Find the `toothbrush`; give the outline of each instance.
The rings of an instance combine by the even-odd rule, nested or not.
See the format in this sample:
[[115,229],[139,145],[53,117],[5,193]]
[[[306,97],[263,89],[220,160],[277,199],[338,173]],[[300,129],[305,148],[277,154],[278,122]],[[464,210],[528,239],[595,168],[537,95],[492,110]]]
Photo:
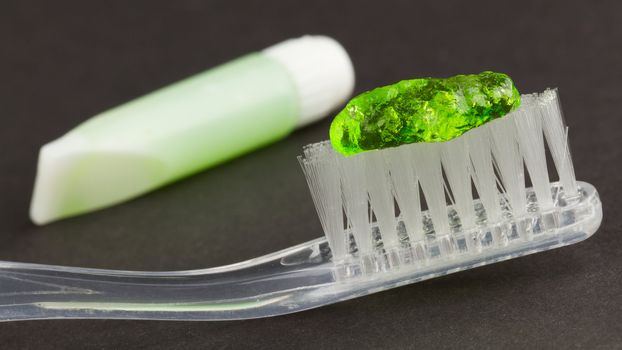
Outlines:
[[[601,203],[594,186],[575,179],[556,89],[522,96],[520,106],[501,118],[490,121],[446,142],[415,143],[367,151],[346,157],[336,151],[329,141],[308,145],[299,159],[307,179],[325,236],[272,254],[232,265],[200,270],[168,272],[146,272],[118,271],[5,262],[0,262],[0,320],[87,318],[183,320],[231,320],[265,317],[297,312],[484,265],[572,244],[590,237],[599,226],[602,218]],[[550,183],[546,163],[545,139],[560,180]],[[471,180],[475,183],[479,199],[471,193]],[[525,178],[528,174],[534,188],[526,188]],[[523,174],[523,162],[528,168]]]

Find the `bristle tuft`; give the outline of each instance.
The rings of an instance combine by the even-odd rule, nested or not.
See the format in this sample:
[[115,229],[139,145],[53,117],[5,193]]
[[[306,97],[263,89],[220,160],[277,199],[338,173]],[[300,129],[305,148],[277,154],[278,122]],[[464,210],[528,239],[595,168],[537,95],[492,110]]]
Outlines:
[[421,143],[406,146],[411,147],[412,151],[413,160],[416,167],[418,176],[435,232],[438,235],[448,234],[449,230],[449,222],[445,197],[445,189],[443,185],[443,180],[440,149],[438,144]]
[[497,186],[497,181],[492,160],[491,137],[489,128],[484,127],[479,127],[468,132],[463,136],[466,140],[472,165],[472,175],[479,197],[486,212],[486,217],[489,222],[498,222],[501,218],[501,212],[499,200],[499,194]]
[[529,173],[530,177],[540,208],[545,209],[553,207],[553,202],[550,187],[548,171],[546,163],[546,155],[544,146],[542,124],[542,118],[541,111],[538,104],[536,95],[526,95],[522,97],[522,105],[515,113],[516,115],[514,119],[516,124],[519,146]]
[[348,157],[338,156],[339,161],[338,168],[341,175],[341,181],[342,185],[344,210],[347,216],[349,226],[352,231],[359,252],[363,254],[370,254],[374,248],[374,241],[372,236],[371,223],[371,219],[369,213],[369,206],[366,175],[365,154],[360,154]]
[[410,155],[410,147],[399,147],[384,150],[385,157],[387,161],[393,186],[393,190],[408,236],[411,241],[418,241],[424,239],[422,218],[420,193],[418,180],[413,159]]
[[348,253],[347,238],[344,229],[343,221],[340,176],[337,166],[337,155],[333,150],[329,142],[325,141],[307,146],[304,150],[304,157],[299,157],[299,161],[301,165],[309,186],[311,193],[320,221],[333,252],[333,256],[339,259],[344,257]]
[[396,229],[397,221],[395,216],[394,199],[391,189],[391,182],[389,174],[389,169],[386,164],[382,151],[372,151],[365,154],[366,164],[365,172],[371,207],[377,223],[383,243],[388,246],[398,246],[399,240]]
[[441,154],[443,167],[449,183],[453,198],[455,202],[455,206],[462,228],[467,229],[471,228],[475,225],[473,200],[470,159],[465,137],[461,137],[447,142],[442,145]]
[[557,90],[548,89],[539,96],[539,104],[542,112],[543,124],[544,130],[549,148],[559,176],[566,195],[571,196],[575,196],[578,194],[576,181],[568,141],[568,130],[565,126],[557,92]]
[[525,214],[527,210],[526,205],[526,194],[524,168],[523,160],[518,147],[518,142],[516,139],[516,128],[512,115],[490,123],[490,129],[492,137],[492,146],[495,163],[500,174],[503,186],[503,190],[511,208],[514,216],[521,216]]

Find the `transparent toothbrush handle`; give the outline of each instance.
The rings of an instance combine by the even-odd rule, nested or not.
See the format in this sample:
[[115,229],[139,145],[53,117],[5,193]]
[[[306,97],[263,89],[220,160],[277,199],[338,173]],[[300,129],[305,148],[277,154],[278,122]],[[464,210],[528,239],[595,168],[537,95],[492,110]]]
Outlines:
[[227,320],[263,317],[299,311],[316,306],[313,300],[324,303],[311,295],[334,284],[333,267],[321,250],[321,246],[326,246],[324,239],[318,239],[286,250],[240,263],[211,269],[170,272],[139,272],[90,269],[6,262],[0,262],[0,321],[39,319],[80,318],[191,320]]

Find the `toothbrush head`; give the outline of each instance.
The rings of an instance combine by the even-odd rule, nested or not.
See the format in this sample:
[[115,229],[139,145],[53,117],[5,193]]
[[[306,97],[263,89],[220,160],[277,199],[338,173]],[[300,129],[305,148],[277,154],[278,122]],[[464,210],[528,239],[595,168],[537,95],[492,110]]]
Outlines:
[[[442,271],[448,262],[482,263],[480,258],[493,254],[499,258],[511,258],[543,238],[560,237],[577,225],[588,225],[593,232],[599,224],[602,215],[597,194],[591,185],[576,182],[567,141],[567,129],[564,125],[556,89],[522,96],[521,106],[507,115],[470,130],[463,135],[445,142],[403,144],[397,147],[372,150],[349,156],[338,153],[328,140],[307,146],[299,159],[308,182],[334,261],[342,267],[342,277],[390,271],[415,270],[436,265]],[[560,181],[551,183],[546,161],[545,138]],[[526,186],[527,175],[533,187]]]

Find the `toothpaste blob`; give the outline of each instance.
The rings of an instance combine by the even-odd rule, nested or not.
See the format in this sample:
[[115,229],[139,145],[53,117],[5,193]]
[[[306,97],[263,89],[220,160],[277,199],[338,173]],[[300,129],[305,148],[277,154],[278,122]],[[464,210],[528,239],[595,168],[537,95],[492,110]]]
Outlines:
[[333,120],[330,130],[330,138],[333,149],[346,156],[366,151],[399,146],[405,144],[421,142],[439,142],[451,140],[478,126],[505,115],[520,106],[520,95],[509,76],[501,73],[487,71],[479,74],[467,75],[459,75],[444,79],[434,78],[425,78],[401,81],[395,84],[377,88],[353,98]]

